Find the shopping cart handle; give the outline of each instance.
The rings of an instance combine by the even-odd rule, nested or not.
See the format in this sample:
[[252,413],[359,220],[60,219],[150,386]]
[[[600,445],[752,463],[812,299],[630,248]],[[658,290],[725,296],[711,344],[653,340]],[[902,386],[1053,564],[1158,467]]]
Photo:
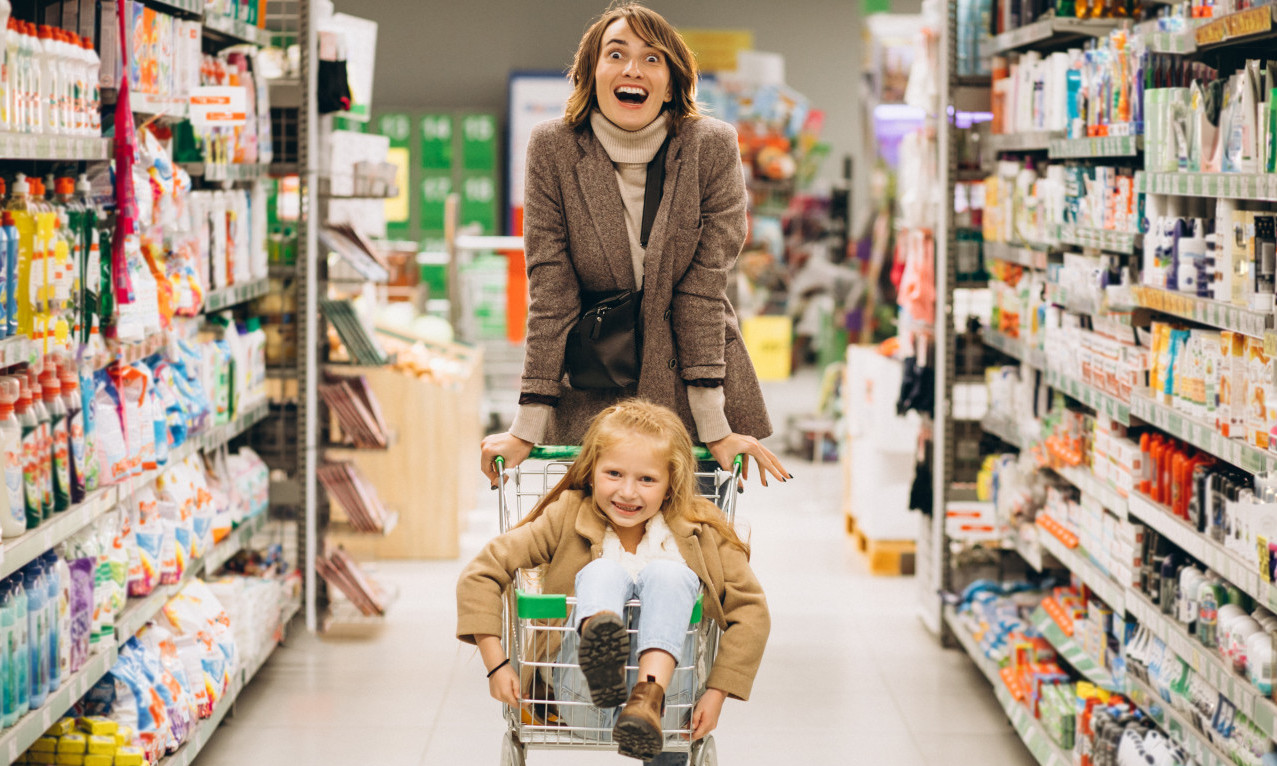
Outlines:
[[[565,445],[543,445],[534,447],[529,455],[529,459],[540,460],[573,460],[578,457],[581,449],[579,446]],[[714,460],[711,453],[706,447],[694,447],[694,457],[699,460]],[[737,455],[735,461],[738,465],[743,459],[744,455]]]

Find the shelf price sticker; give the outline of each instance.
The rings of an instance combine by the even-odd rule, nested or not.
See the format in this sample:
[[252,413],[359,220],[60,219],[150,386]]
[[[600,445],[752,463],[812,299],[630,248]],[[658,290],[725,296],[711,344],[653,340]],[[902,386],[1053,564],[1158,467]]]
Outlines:
[[190,121],[194,127],[233,127],[247,125],[247,92],[243,86],[200,86],[193,89],[190,96]]

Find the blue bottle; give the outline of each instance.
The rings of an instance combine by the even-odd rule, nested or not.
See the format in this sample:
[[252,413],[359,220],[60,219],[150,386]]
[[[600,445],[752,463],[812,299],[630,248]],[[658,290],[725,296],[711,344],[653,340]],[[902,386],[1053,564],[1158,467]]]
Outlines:
[[5,337],[11,337],[17,334],[18,327],[17,300],[18,285],[16,279],[18,264],[19,236],[15,220],[11,212],[6,211],[3,215],[3,226],[7,236],[6,251],[4,255],[4,273],[9,276],[9,287],[6,296],[5,316],[6,320]]
[[23,572],[23,579],[27,597],[27,612],[29,629],[28,638],[28,658],[30,697],[30,707],[35,710],[44,704],[48,691],[47,637],[46,630],[47,611],[46,606],[46,587],[42,571],[38,563],[31,563]]
[[17,722],[16,664],[17,652],[12,589],[11,581],[6,580],[0,584],[0,726],[7,728]]
[[15,722],[28,712],[30,692],[29,629],[28,608],[23,576],[19,574],[9,579],[12,594],[15,634],[15,659],[14,668],[16,701]]
[[58,555],[53,551],[47,551],[42,558],[46,582],[47,637],[47,658],[49,682],[48,690],[49,694],[61,687],[62,682],[60,661],[59,602],[61,591],[61,581],[58,571]]

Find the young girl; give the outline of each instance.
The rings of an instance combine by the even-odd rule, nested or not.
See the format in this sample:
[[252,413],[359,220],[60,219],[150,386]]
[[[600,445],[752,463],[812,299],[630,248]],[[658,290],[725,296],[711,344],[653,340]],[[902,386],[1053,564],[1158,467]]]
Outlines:
[[[623,755],[652,761],[662,750],[661,726],[665,695],[680,657],[686,657],[689,623],[697,596],[704,587],[703,611],[723,629],[718,651],[691,720],[693,740],[703,738],[715,728],[725,698],[747,699],[771,627],[765,596],[748,563],[749,550],[714,504],[696,495],[695,461],[690,435],[671,409],[633,398],[616,404],[594,417],[585,436],[578,460],[518,526],[490,542],[462,573],[458,585],[458,638],[477,645],[488,670],[491,696],[513,707],[520,703],[520,682],[501,646],[502,596],[518,569],[543,566],[542,592],[575,595],[578,604],[570,620],[579,637],[569,634],[562,649],[568,654],[576,644],[580,671],[596,708],[625,707],[616,717],[612,735]],[[631,648],[622,610],[630,597],[641,600],[636,646]],[[627,694],[626,659],[636,655],[640,681]],[[571,681],[556,673],[557,694]]]

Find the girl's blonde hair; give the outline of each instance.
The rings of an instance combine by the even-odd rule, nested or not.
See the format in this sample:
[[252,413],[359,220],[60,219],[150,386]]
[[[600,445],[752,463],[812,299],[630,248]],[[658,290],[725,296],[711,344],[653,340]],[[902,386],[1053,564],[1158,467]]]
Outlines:
[[578,131],[588,124],[590,112],[598,107],[595,74],[601,52],[604,34],[610,25],[619,19],[624,19],[632,32],[649,45],[662,53],[670,70],[671,100],[662,107],[671,117],[671,132],[676,133],[685,119],[698,119],[700,115],[696,102],[698,70],[694,54],[678,32],[659,13],[634,2],[625,2],[606,11],[588,28],[579,43],[568,77],[574,89],[566,104],[565,122]]
[[[685,426],[676,414],[668,408],[646,400],[634,398],[621,401],[604,410],[593,419],[584,437],[579,456],[559,481],[519,524],[526,524],[538,517],[567,490],[578,490],[591,497],[591,479],[602,452],[625,440],[640,436],[652,439],[668,457],[669,492],[661,510],[667,519],[679,517],[711,527],[725,540],[749,556],[750,546],[742,540],[717,506],[697,494],[696,460],[691,439]],[[607,516],[591,501],[591,509],[607,524]]]

